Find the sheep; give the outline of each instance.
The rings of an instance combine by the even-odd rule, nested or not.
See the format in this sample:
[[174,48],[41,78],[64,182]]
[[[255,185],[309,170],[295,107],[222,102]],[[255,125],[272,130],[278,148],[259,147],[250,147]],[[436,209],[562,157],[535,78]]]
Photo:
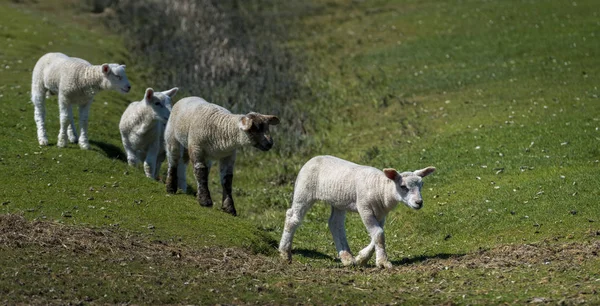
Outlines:
[[[422,207],[423,203],[420,191],[422,187],[422,178],[434,172],[435,168],[429,167],[411,172],[404,172],[400,173],[394,169],[388,168],[381,170],[372,167],[360,165],[332,156],[316,156],[307,162],[301,169],[296,180],[291,208],[287,210],[284,228],[280,242],[279,251],[282,258],[291,263],[291,252],[293,236],[304,217],[315,201],[320,200],[326,202],[331,205],[332,209],[328,224],[341,262],[346,266],[356,264],[365,266],[375,251],[377,267],[391,268],[392,264],[388,260],[385,248],[385,243],[383,227],[387,214],[397,206],[399,202],[403,202],[410,207],[417,210]],[[358,212],[371,238],[370,244],[359,252],[355,259],[352,255],[346,237],[346,233],[344,224],[347,211]]]
[[210,103],[199,97],[188,97],[178,101],[174,106],[165,131],[165,137],[168,165],[166,188],[168,193],[175,193],[178,187],[185,192],[187,187],[185,175],[186,171],[186,165],[190,159],[194,169],[194,174],[197,181],[197,200],[201,206],[211,207],[213,204],[208,187],[208,177],[212,161],[218,159],[220,166],[220,179],[223,190],[222,210],[235,216],[237,215],[232,196],[232,188],[233,172],[237,149],[246,146],[253,146],[263,151],[268,151],[273,147],[273,141],[269,132],[269,125],[279,125],[279,119],[275,116],[267,115],[251,112],[245,115],[233,114],[223,107]]
[[164,141],[164,129],[170,115],[172,107],[171,100],[177,92],[179,88],[175,87],[167,91],[161,92],[156,92],[151,88],[147,88],[143,100],[130,103],[121,118],[119,125],[123,145],[127,155],[127,161],[130,166],[135,166],[140,160],[144,161],[144,170],[147,177],[157,179],[160,167],[165,158]]
[[[34,117],[36,124],[38,141],[41,146],[49,145],[45,124],[45,98],[50,94],[58,95],[58,100],[60,116],[60,129],[57,143],[57,147],[65,147],[67,143],[67,133],[69,142],[78,143],[82,149],[89,149],[88,126],[89,110],[95,94],[102,90],[111,89],[126,93],[130,91],[131,86],[125,73],[125,65],[113,64],[92,65],[83,59],[71,57],[61,53],[47,53],[38,60],[33,70],[32,79],[31,99],[34,105]],[[79,118],[80,134],[78,138],[74,122],[72,107],[73,103],[79,106]]]

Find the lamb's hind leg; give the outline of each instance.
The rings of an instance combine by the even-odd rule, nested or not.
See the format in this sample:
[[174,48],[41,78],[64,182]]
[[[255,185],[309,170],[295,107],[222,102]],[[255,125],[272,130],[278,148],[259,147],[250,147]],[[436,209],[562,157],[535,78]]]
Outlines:
[[291,263],[291,254],[293,237],[296,230],[301,223],[307,212],[312,206],[315,200],[305,198],[298,196],[296,191],[294,195],[293,203],[291,208],[287,210],[286,215],[285,223],[282,235],[279,246],[279,250],[281,258]]
[[45,119],[46,115],[45,104],[45,89],[40,85],[36,84],[32,86],[31,99],[34,106],[34,119],[36,123],[37,131],[37,136],[39,145],[44,146],[48,145],[48,141],[47,132],[45,126]]
[[194,175],[197,182],[197,200],[200,205],[206,207],[212,207],[213,203],[208,186],[208,178],[211,167],[211,161],[203,157],[199,151],[194,150],[194,144],[190,144],[188,152],[189,157],[193,166]]
[[67,131],[69,124],[68,108],[69,106],[66,101],[63,95],[59,92],[59,110],[60,128],[58,136],[57,145],[59,147],[65,147],[67,144]]
[[182,161],[182,148],[180,144],[175,142],[171,139],[166,142],[166,150],[168,165],[167,175],[166,182],[166,189],[167,193],[175,194],[177,192],[179,171],[178,166]]
[[355,260],[351,253],[347,240],[345,228],[345,221],[346,211],[338,209],[332,206],[332,210],[330,218],[328,223],[330,231],[331,231],[338,255],[343,265],[346,266],[355,264]]

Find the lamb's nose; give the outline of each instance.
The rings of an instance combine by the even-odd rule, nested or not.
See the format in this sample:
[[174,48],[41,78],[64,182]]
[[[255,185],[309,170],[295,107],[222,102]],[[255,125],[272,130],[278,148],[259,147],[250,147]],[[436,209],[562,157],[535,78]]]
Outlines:
[[415,201],[416,204],[420,206],[423,204],[423,200],[422,199],[420,200]]

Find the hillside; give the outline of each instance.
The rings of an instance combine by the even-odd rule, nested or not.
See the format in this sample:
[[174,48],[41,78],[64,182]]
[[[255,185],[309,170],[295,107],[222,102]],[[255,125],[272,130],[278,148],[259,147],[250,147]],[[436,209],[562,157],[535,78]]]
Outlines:
[[[66,303],[203,304],[227,303],[276,304],[449,304],[598,303],[600,212],[599,208],[600,72],[600,5],[593,1],[564,2],[528,1],[315,1],[310,3],[253,1],[241,10],[263,5],[262,17],[275,15],[273,28],[285,27],[286,37],[270,50],[269,56],[286,56],[277,76],[290,78],[283,88],[267,76],[264,89],[247,95],[255,98],[274,97],[295,85],[290,100],[262,101],[255,107],[296,119],[291,129],[275,129],[277,150],[265,153],[242,149],[236,164],[234,191],[238,218],[198,206],[192,194],[166,195],[164,184],[146,179],[141,170],[126,166],[117,124],[128,102],[140,99],[146,87],[167,82],[153,78],[156,67],[144,66],[145,57],[126,48],[131,43],[102,26],[105,16],[84,12],[76,1],[53,1],[48,2],[0,1],[0,102],[5,106],[0,109],[0,185],[0,262],[5,268],[0,274],[0,290],[3,303],[62,304]],[[316,204],[295,236],[293,264],[281,264],[275,251],[298,170],[312,155],[329,154],[380,168],[412,170],[434,165],[438,170],[424,180],[424,208],[417,212],[401,205],[388,216],[385,226],[387,250],[395,268],[384,271],[372,267],[343,268],[337,259],[327,224],[330,208]],[[50,147],[38,147],[29,92],[31,69],[42,53],[59,51],[97,63],[124,62],[134,90],[127,95],[104,91],[96,97],[91,111],[90,132],[92,151],[82,151],[75,144],[61,150],[55,146],[59,123],[56,96],[46,100]],[[366,232],[357,215],[349,215],[346,224],[351,249],[358,250],[369,242]],[[253,83],[236,78],[236,98],[245,99],[242,89],[255,90]],[[226,90],[216,87],[206,93],[225,106]],[[212,194],[219,195],[217,168],[209,176]],[[205,94],[191,85],[179,97]],[[238,24],[257,26],[247,33],[258,34],[264,22]],[[259,65],[252,73],[262,76],[264,66]],[[235,104],[242,113],[252,104]],[[254,38],[268,40],[268,33]],[[241,9],[234,5],[220,9]]]

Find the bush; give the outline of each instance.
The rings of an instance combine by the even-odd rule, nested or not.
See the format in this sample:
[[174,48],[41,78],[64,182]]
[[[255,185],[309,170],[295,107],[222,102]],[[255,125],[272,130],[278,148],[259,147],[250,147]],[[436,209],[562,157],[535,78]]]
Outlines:
[[159,0],[145,1],[121,0],[113,6],[115,13],[107,17],[111,27],[125,36],[127,46],[136,57],[135,64],[146,66],[149,70],[146,81],[156,88],[170,88],[176,85],[183,91],[223,106],[235,113],[245,113],[249,111],[280,115],[282,122],[277,132],[280,139],[280,150],[291,152],[300,147],[305,137],[303,125],[305,116],[298,110],[297,101],[300,90],[299,83],[296,79],[300,66],[297,59],[280,46],[287,33],[286,22],[276,12],[280,4],[275,0],[237,1],[183,0],[179,1]]

